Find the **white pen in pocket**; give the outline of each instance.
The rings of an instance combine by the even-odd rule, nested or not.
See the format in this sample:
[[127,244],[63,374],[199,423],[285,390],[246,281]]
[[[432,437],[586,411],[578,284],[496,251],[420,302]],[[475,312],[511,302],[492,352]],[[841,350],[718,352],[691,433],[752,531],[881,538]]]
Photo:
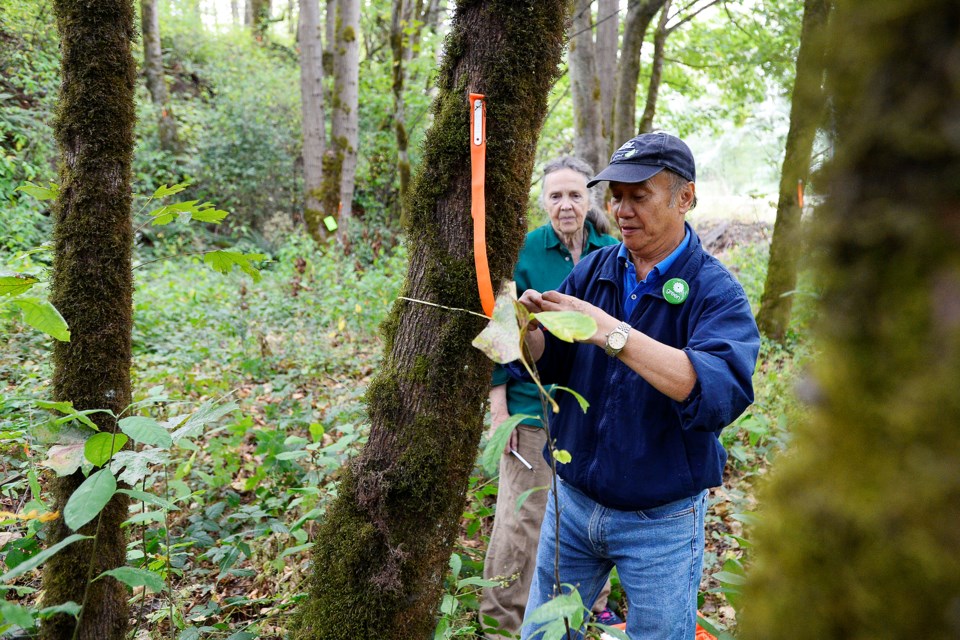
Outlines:
[[528,470],[533,470],[532,465],[525,459],[514,449],[510,449],[510,453],[514,455]]

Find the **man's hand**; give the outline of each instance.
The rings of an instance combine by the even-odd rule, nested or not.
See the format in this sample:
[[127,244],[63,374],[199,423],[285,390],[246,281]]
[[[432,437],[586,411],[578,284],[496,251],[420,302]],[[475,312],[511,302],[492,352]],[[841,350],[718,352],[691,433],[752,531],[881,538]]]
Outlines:
[[599,308],[578,298],[554,291],[546,291],[540,297],[539,303],[542,311],[573,311],[582,313],[594,319],[597,326],[597,332],[590,338],[584,341],[599,346],[604,346],[607,336],[617,325],[619,321]]
[[[492,437],[501,423],[510,417],[507,401],[506,384],[493,386],[489,391],[491,422],[491,426],[488,434],[488,438]],[[517,430],[513,429],[504,449],[504,455],[508,454],[510,449],[515,449],[518,445],[518,437]]]

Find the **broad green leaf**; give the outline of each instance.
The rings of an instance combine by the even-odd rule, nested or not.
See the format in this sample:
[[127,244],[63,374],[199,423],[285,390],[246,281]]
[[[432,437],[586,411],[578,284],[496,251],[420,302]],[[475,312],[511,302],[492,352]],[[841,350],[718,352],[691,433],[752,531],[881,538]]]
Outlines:
[[578,616],[582,624],[584,608],[581,596],[575,589],[572,592],[557,596],[542,605],[532,612],[525,619],[525,623],[540,624],[568,618],[571,622],[571,628],[578,629],[580,624],[573,625]]
[[472,345],[480,350],[494,362],[502,364],[521,359],[522,355],[521,335],[515,310],[515,296],[511,296],[510,291],[504,291],[497,297],[492,318],[485,329],[472,340]]
[[76,617],[78,616],[81,610],[81,606],[77,603],[72,601],[53,606],[44,608],[39,611],[39,617],[45,619],[58,614],[64,614]]
[[185,422],[171,434],[173,442],[176,443],[185,438],[192,438],[200,435],[206,425],[219,419],[239,407],[236,403],[230,402],[219,406],[213,401],[206,401],[196,411],[188,416]]
[[170,457],[167,451],[155,449],[146,449],[141,451],[134,451],[126,450],[117,452],[110,464],[110,469],[115,473],[119,473],[118,480],[132,486],[143,480],[149,472],[150,465],[166,464]]
[[35,400],[36,407],[57,411],[61,413],[68,414],[76,413],[72,401],[55,401]]
[[16,578],[38,567],[51,557],[67,546],[79,540],[88,539],[92,538],[92,536],[73,534],[63,540],[47,549],[33,556],[28,560],[18,565],[15,568],[0,576],[0,582],[7,582]]
[[458,577],[462,568],[462,559],[458,553],[452,553],[448,563],[450,567],[452,577],[455,581]]
[[171,502],[165,499],[150,493],[138,490],[126,489],[118,489],[117,492],[129,495],[133,500],[155,505],[160,507],[168,511],[176,511],[180,509]]
[[142,416],[130,416],[119,421],[118,425],[120,429],[132,439],[139,443],[164,448],[168,448],[173,444],[173,440],[169,432],[153,418]]
[[123,583],[132,588],[142,586],[155,593],[159,593],[163,591],[165,586],[164,580],[160,575],[148,570],[124,566],[105,571],[95,578],[95,581],[105,576],[111,576]]
[[597,333],[597,326],[594,319],[583,313],[571,311],[560,311],[558,312],[542,312],[533,314],[534,318],[542,324],[551,334],[560,339],[569,342],[582,341],[590,338]]
[[64,522],[75,531],[95,518],[109,501],[116,491],[117,487],[117,482],[110,469],[102,469],[91,475],[76,489],[67,502],[63,511]]
[[458,607],[458,601],[450,594],[448,593],[443,595],[443,596],[440,608],[441,613],[447,616],[453,616]]
[[462,579],[457,582],[457,588],[460,589],[467,586],[476,586],[484,588],[498,586],[500,581],[484,579],[480,576],[473,576]]
[[23,311],[23,319],[26,324],[47,334],[60,341],[70,342],[70,334],[67,323],[59,312],[49,301],[32,298],[14,298],[13,303]]
[[84,448],[84,454],[87,460],[96,466],[102,466],[108,462],[114,454],[121,450],[126,444],[130,438],[123,434],[113,434],[102,432],[90,437],[86,442]]
[[526,491],[519,495],[516,501],[515,508],[515,512],[518,513],[525,502],[533,493],[549,489],[549,486],[537,486],[539,487],[534,487]]
[[736,513],[729,516],[733,519],[748,525],[753,526],[760,524],[761,520],[757,513],[750,512],[743,513]]
[[276,461],[277,460],[283,461],[290,460],[308,456],[311,454],[307,451],[303,450],[297,450],[293,451],[289,451],[278,453],[275,457]]
[[0,618],[3,622],[15,625],[24,629],[29,629],[33,627],[35,623],[33,614],[31,610],[23,606],[4,600],[0,602]]
[[56,199],[59,194],[59,186],[56,184],[51,182],[49,188],[45,188],[28,181],[16,189],[15,191],[21,191],[39,200],[47,200]]
[[223,274],[229,274],[235,266],[239,268],[244,272],[251,276],[254,281],[258,282],[262,276],[252,263],[264,260],[266,256],[258,253],[246,254],[234,251],[216,250],[205,254],[203,259],[205,263],[209,265],[215,270]]
[[500,458],[506,446],[513,429],[524,419],[536,419],[536,416],[524,414],[514,414],[502,422],[487,443],[482,456],[482,465],[486,473],[491,476],[497,473]]
[[188,187],[190,183],[188,182],[183,182],[171,186],[163,185],[156,190],[150,197],[154,199],[157,199],[180,193]]
[[574,396],[580,406],[581,409],[585,414],[590,405],[588,401],[579,393],[568,387],[556,385],[550,387],[551,391],[558,390],[567,392]]
[[161,523],[165,522],[165,513],[162,511],[146,511],[132,516],[122,523],[121,527],[126,527],[150,523]]
[[747,578],[744,576],[728,571],[720,571],[713,574],[713,577],[721,583],[740,586],[746,584]]
[[313,543],[306,543],[285,549],[279,556],[279,558],[283,558],[288,556],[297,554],[308,550],[313,547]]
[[176,212],[170,210],[169,206],[164,205],[154,210],[149,214],[151,218],[151,226],[162,226],[171,223],[176,217]]
[[6,275],[0,275],[0,295],[8,295],[13,296],[27,291],[35,284],[40,281],[34,277],[21,274],[8,274]]
[[81,442],[67,445],[56,445],[52,446],[48,449],[47,456],[40,464],[53,470],[61,477],[70,475],[78,470],[82,465],[84,458],[84,451],[85,443]]
[[211,203],[204,203],[190,212],[192,220],[203,222],[218,224],[230,213],[228,211],[216,209]]
[[572,455],[566,450],[561,449],[553,451],[553,456],[559,463],[564,464],[568,464],[572,459]]

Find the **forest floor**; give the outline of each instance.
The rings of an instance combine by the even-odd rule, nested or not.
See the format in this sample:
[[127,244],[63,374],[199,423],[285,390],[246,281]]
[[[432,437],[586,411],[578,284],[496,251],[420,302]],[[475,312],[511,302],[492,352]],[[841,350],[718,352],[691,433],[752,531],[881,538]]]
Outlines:
[[[139,524],[130,526],[130,563],[153,570],[168,580],[169,594],[135,593],[132,607],[138,638],[280,638],[304,586],[309,564],[309,543],[318,517],[334,497],[339,470],[366,440],[367,420],[362,397],[380,362],[382,346],[378,327],[396,296],[406,268],[402,250],[358,271],[354,258],[309,256],[305,245],[293,244],[279,252],[258,284],[237,276],[219,277],[194,260],[187,265],[163,259],[138,278],[135,335],[135,384],[137,400],[158,395],[166,398],[150,411],[161,422],[211,401],[236,407],[153,470],[138,488],[177,501],[181,508],[152,514],[145,506]],[[723,438],[731,456],[723,486],[710,491],[701,614],[725,627],[735,626],[735,594],[714,576],[742,572],[744,529],[755,506],[754,481],[768,470],[770,456],[782,446],[782,371],[792,366],[790,355],[776,349],[762,351],[756,381],[757,403]],[[18,513],[30,508],[44,510],[45,474],[40,466],[46,447],[30,437],[30,429],[49,420],[49,413],[35,408],[34,400],[48,399],[50,372],[44,340],[0,317],[8,343],[0,353],[0,423],[11,436],[0,447],[0,510]],[[732,220],[705,220],[695,226],[708,249],[732,267],[754,301],[761,278],[770,225]],[[479,575],[492,519],[495,481],[479,472],[473,479],[456,549],[464,564],[460,576]],[[15,582],[22,591],[7,598],[31,606],[42,587],[36,570]],[[455,622],[467,626],[475,617],[475,595],[449,587],[462,606]],[[30,524],[8,528],[4,542],[43,537],[42,527]],[[36,471],[44,489],[39,497],[30,494],[29,472]]]

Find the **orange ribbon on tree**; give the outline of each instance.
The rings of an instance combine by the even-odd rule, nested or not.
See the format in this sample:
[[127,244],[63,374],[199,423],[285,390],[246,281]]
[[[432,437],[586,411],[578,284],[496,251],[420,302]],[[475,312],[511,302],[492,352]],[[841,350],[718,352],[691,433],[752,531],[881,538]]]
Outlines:
[[471,215],[473,220],[475,265],[479,296],[483,310],[488,317],[492,317],[494,306],[494,296],[488,262],[485,235],[485,191],[486,127],[486,112],[485,95],[472,93],[468,96],[470,100],[471,163],[472,187]]

